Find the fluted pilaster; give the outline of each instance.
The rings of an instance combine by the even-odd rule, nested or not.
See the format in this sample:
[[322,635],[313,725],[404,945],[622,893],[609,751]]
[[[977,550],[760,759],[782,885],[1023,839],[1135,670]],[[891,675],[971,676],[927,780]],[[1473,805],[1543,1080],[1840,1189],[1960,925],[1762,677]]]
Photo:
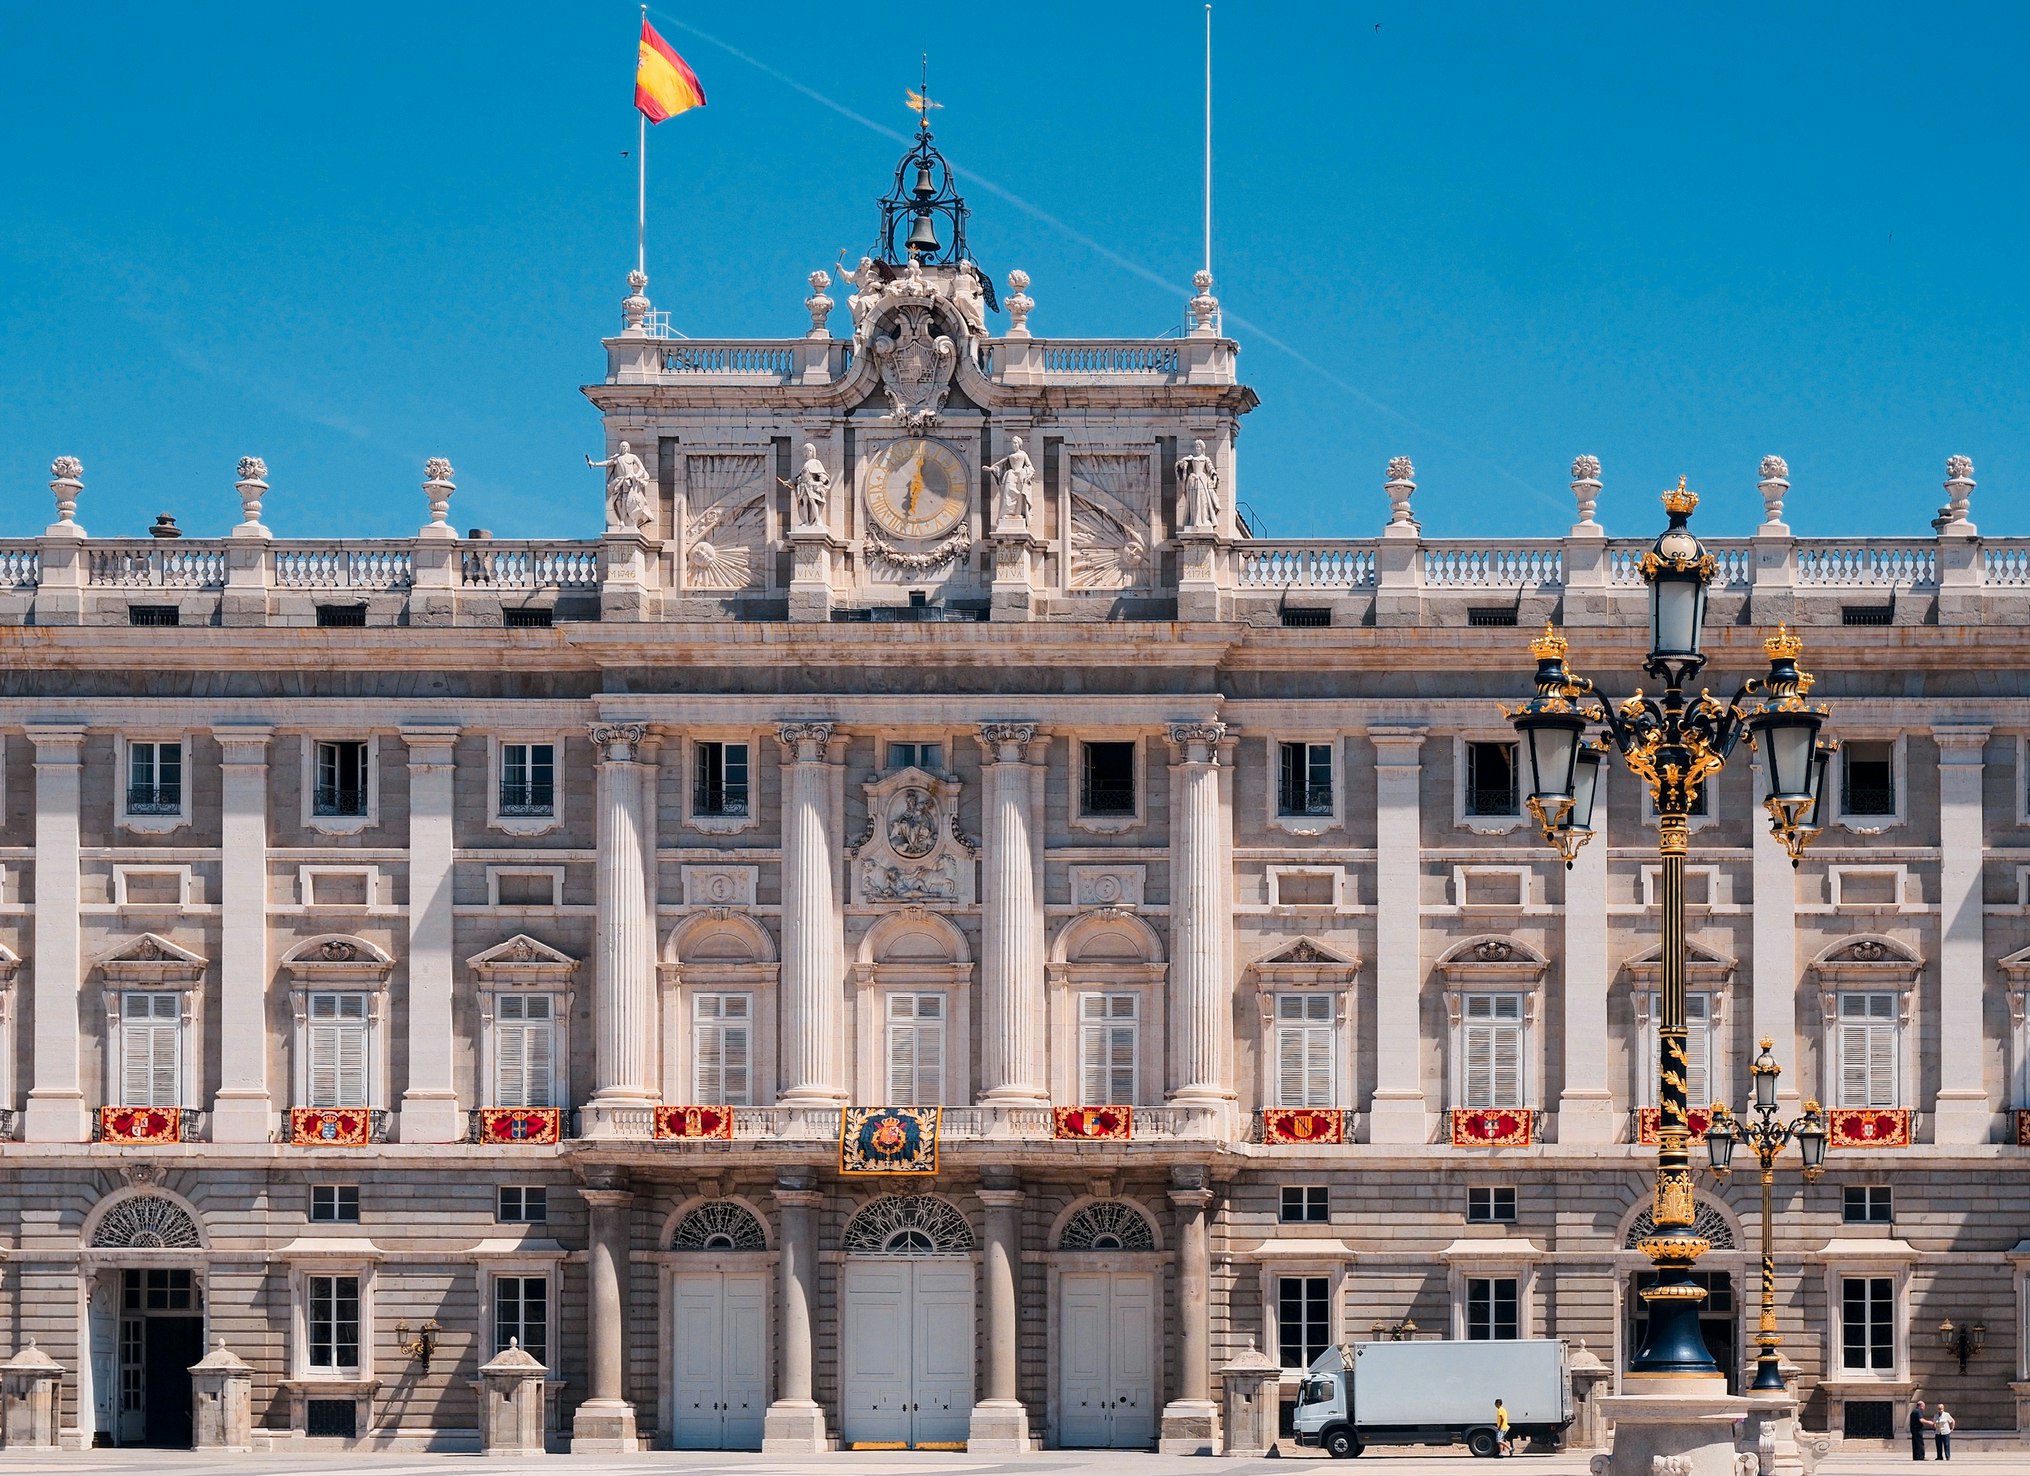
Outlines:
[[782,834],[782,898],[783,938],[781,1031],[783,1102],[835,1102],[843,1099],[838,1067],[842,989],[836,967],[840,949],[833,826],[829,822],[830,773],[826,761],[835,726],[827,722],[785,722],[778,729],[785,770]]
[[1225,863],[1221,838],[1219,746],[1227,730],[1220,722],[1171,725],[1169,736],[1179,755],[1171,770],[1172,837],[1171,912],[1173,947],[1171,970],[1173,1101],[1186,1105],[1219,1105],[1233,1100],[1230,1065],[1232,1027],[1227,964]]
[[653,924],[648,883],[646,838],[653,768],[643,761],[644,724],[594,724],[589,732],[598,754],[595,1003],[595,1087],[588,1126],[595,1133],[602,1132],[608,1109],[652,1104],[655,1095],[651,1081],[654,1027]]
[[1045,1013],[1042,914],[1037,904],[1035,818],[1032,812],[1033,769],[1028,756],[1040,733],[1035,723],[984,723],[979,738],[985,752],[983,822],[982,1101],[1045,1102],[1043,1032]]

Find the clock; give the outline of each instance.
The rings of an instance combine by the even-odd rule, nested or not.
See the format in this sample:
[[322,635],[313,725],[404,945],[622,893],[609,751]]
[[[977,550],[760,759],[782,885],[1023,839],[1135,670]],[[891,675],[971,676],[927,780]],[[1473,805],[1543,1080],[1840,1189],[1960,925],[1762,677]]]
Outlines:
[[951,530],[964,516],[970,503],[970,480],[966,464],[956,452],[941,442],[920,438],[894,442],[874,453],[866,479],[866,506],[871,521],[891,536],[914,539],[938,538]]

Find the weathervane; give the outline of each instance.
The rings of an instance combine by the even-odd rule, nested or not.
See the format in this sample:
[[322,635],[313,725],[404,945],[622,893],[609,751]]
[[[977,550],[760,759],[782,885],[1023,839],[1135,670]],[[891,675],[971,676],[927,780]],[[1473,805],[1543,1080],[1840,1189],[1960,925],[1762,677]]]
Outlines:
[[932,100],[928,94],[927,79],[927,52],[922,55],[920,89],[906,89],[907,105],[919,115],[919,132],[925,136],[929,134],[928,114],[931,109],[941,108],[943,104]]

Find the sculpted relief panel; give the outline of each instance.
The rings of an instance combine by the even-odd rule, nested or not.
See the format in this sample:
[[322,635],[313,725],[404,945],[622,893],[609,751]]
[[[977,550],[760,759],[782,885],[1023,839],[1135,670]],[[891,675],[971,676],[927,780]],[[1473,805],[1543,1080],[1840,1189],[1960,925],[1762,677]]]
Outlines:
[[1147,453],[1073,451],[1070,455],[1070,531],[1069,576],[1072,589],[1104,591],[1144,586],[1151,582],[1152,562],[1149,540],[1151,493],[1151,459]]
[[759,584],[767,564],[767,498],[770,486],[766,452],[702,453],[685,457],[687,508],[683,555],[685,584],[693,589],[736,590]]
[[957,830],[957,813],[961,784],[918,768],[908,767],[863,786],[868,804],[868,830],[852,848],[852,888],[854,904],[944,902],[965,905],[974,902],[974,845]]

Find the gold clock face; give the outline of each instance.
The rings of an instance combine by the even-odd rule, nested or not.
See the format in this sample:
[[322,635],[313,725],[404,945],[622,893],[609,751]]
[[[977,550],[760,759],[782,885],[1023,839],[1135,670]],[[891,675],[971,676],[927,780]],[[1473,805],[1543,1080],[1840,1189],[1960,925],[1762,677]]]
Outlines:
[[964,461],[948,446],[932,440],[914,439],[895,442],[875,454],[867,476],[867,507],[870,520],[891,536],[915,539],[937,538],[951,530],[964,516],[969,502],[968,472]]

